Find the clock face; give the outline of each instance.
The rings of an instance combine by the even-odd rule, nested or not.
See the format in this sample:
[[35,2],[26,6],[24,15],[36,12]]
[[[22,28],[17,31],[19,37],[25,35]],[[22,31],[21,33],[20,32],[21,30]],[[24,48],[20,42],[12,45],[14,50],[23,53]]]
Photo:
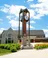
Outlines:
[[25,19],[28,20],[28,16],[25,16]]
[[29,18],[29,14],[28,13],[24,13],[24,17],[22,12],[20,15],[20,20],[23,20],[23,18],[26,20],[30,19]]

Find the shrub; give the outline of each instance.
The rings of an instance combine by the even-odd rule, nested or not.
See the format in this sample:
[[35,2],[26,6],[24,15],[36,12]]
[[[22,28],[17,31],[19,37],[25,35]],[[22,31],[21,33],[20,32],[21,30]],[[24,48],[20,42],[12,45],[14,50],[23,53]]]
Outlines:
[[20,48],[20,44],[16,44],[16,49],[19,50]]
[[4,49],[4,44],[0,44],[0,48]]
[[17,50],[15,46],[14,47],[12,46],[10,50],[12,51],[10,52],[17,52]]
[[7,49],[10,50],[10,45],[9,46],[8,44]]
[[6,46],[5,44],[4,49],[7,49],[7,45]]
[[14,44],[0,44],[0,48],[2,49],[6,49],[12,51],[10,52],[15,52],[20,49],[20,44],[16,43],[17,44],[12,43]]
[[4,47],[4,49],[6,49],[10,50],[10,45],[8,44],[7,43]]

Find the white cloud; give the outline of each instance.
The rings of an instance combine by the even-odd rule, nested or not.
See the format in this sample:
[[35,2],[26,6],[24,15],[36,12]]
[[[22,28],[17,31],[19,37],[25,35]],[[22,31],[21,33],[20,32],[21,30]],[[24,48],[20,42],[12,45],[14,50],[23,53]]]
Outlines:
[[[38,3],[36,4],[30,4],[30,9],[28,9],[30,12],[30,18],[39,19],[43,16],[46,15],[48,15],[48,0],[38,0]],[[17,17],[19,17],[19,12],[21,8],[23,9],[28,8],[22,5],[12,5],[4,4],[4,7],[3,5],[0,11],[4,11],[3,12],[13,15],[12,14],[16,16]],[[30,1],[30,2],[34,0],[28,0],[26,1]],[[32,9],[33,8],[35,9]]]
[[6,29],[4,28],[0,28],[0,35],[3,31],[4,30]]
[[24,6],[12,5],[10,8],[10,14],[15,14],[17,17],[19,14],[19,12],[21,8],[23,9],[27,8]]
[[44,32],[46,37],[48,37],[48,29],[43,29]]
[[[8,23],[10,23],[12,27],[18,27],[19,25],[19,21],[13,20],[12,20]],[[20,26],[22,26],[22,23],[20,23]]]
[[3,5],[6,7],[10,7],[10,5],[6,4]]
[[0,9],[0,11],[7,13],[9,12],[9,8],[8,8],[4,6]]
[[[20,5],[11,5],[5,4],[1,9],[1,11],[6,13],[10,15],[15,15],[13,16],[19,17],[19,12],[21,8],[23,9],[27,8],[27,7]],[[32,9],[28,9],[30,13],[30,18],[37,18],[35,15],[35,11]],[[12,16],[7,16],[8,19],[12,18],[10,17]]]
[[[39,18],[45,15],[48,15],[48,0],[38,0],[38,3],[36,4],[31,4],[30,7],[32,8],[36,8],[34,10],[36,15],[35,16],[34,14],[34,18],[40,19]],[[36,14],[36,13],[37,13],[38,14]]]
[[11,20],[12,16],[6,16],[7,19]]
[[[4,12],[9,14],[8,16],[6,16],[7,19],[9,19],[9,22],[11,24],[12,27],[18,27],[19,23],[18,24],[19,12],[22,7],[22,9],[25,9],[26,7],[25,6],[19,6],[19,5],[8,5],[6,3],[3,8],[1,8],[1,11],[5,12]],[[28,9],[30,13],[30,17],[34,17],[34,10]],[[30,26],[30,28],[34,28],[34,27]],[[22,23],[19,24],[22,26]],[[35,23],[35,22],[32,22],[32,23]],[[27,25],[27,26],[29,26]],[[28,28],[28,27],[27,28]]]
[[[21,5],[11,5],[5,4],[3,7],[2,6],[0,11],[7,13],[10,15],[16,15],[14,16],[19,17],[19,13],[20,9],[24,9],[28,7],[26,7]],[[28,9],[30,13],[30,18],[34,18],[35,13],[34,10],[30,9]],[[8,16],[6,17],[10,19],[11,16]]]
[[19,19],[15,16],[13,15],[9,15],[5,17],[9,20],[17,20]]

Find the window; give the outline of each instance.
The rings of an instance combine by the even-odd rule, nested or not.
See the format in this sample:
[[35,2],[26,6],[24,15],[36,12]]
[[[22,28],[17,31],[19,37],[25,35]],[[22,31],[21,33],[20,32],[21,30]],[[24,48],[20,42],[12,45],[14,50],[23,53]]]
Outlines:
[[8,37],[11,37],[11,34],[8,34]]
[[1,45],[1,41],[0,39],[0,43]]
[[9,39],[8,37],[8,43],[11,43],[12,42],[10,37]]
[[7,43],[7,37],[5,40],[5,43]]
[[13,44],[13,39],[12,42]]

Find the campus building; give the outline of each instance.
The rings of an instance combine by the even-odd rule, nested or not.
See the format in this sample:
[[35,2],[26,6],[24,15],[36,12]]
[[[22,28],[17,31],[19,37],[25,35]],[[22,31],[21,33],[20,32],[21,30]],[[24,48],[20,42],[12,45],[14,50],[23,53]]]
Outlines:
[[[0,43],[15,43],[18,42],[18,31],[17,30],[13,30],[12,28],[10,28],[8,30],[5,30],[2,32],[2,34],[0,34]],[[33,41],[37,41],[38,42],[45,39],[45,35],[44,33],[43,30],[30,30],[30,40],[32,43]],[[20,39],[22,38],[22,34],[21,34],[21,38]],[[28,38],[28,35],[27,35],[27,38]],[[23,33],[21,32],[21,33]]]

